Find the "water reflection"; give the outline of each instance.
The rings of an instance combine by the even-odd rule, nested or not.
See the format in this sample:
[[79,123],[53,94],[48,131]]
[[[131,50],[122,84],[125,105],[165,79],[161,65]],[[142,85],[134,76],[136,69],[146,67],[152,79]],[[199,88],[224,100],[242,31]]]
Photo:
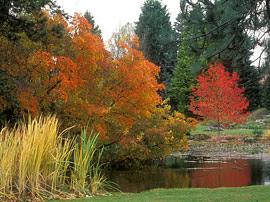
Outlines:
[[199,170],[192,171],[190,176],[191,182],[191,187],[205,187],[209,188],[224,187],[238,187],[250,185],[252,181],[252,171],[251,164],[245,159],[241,159],[237,160],[233,160],[211,163],[202,163]]
[[216,160],[211,160],[177,159],[169,163],[168,162],[164,163],[168,166],[161,168],[155,168],[137,171],[111,171],[109,176],[110,180],[119,184],[121,190],[125,192],[139,192],[155,188],[183,188],[194,187],[199,188],[234,187],[238,187],[251,185],[268,184],[270,181],[270,161],[265,162],[258,159],[234,159],[218,161]]

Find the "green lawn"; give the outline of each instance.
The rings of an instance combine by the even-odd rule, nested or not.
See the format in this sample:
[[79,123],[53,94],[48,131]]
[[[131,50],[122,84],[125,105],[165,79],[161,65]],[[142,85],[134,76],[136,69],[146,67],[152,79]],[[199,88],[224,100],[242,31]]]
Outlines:
[[[156,202],[270,202],[270,186],[249,186],[251,187],[237,188],[229,188],[207,189],[158,189],[145,192],[137,194],[117,194],[110,196],[96,197],[92,198],[84,199],[71,200],[70,202],[147,202],[151,201]],[[52,201],[55,202],[64,202],[62,201]]]
[[[253,135],[253,130],[251,129],[235,128],[237,129],[224,129],[224,130],[220,132],[222,136],[223,135]],[[203,125],[198,125],[196,129],[191,132],[193,135],[200,134],[215,135],[219,133],[217,131],[207,131],[208,127],[209,126]]]

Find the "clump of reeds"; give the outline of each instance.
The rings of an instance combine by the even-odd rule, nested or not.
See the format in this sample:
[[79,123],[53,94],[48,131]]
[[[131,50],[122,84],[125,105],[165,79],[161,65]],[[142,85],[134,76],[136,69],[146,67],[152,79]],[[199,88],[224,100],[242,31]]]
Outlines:
[[36,200],[42,200],[52,198],[57,198],[67,196],[71,196],[72,193],[77,194],[89,194],[97,192],[103,187],[102,183],[105,183],[104,178],[100,172],[100,164],[99,162],[101,153],[97,151],[97,143],[98,135],[92,132],[88,137],[86,129],[82,130],[81,140],[79,142],[74,139],[63,139],[63,132],[59,133],[58,122],[56,116],[51,116],[43,117],[41,116],[34,119],[29,118],[26,124],[22,124],[11,129],[5,128],[1,130],[0,135],[0,201],[9,200],[19,200],[24,201],[29,199]]

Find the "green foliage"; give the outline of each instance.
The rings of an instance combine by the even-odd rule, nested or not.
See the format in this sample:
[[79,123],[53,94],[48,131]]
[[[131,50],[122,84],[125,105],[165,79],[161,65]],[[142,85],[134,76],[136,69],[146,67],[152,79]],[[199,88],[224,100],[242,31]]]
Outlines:
[[260,70],[261,76],[263,81],[262,92],[262,106],[267,109],[270,110],[270,41],[269,39],[265,42],[266,50],[264,60],[262,67]]
[[263,107],[264,107],[269,110],[270,110],[270,77],[268,76],[263,85],[262,96],[262,103]]
[[[194,76],[191,71],[191,68],[193,64],[194,60],[194,56],[191,55],[189,47],[187,41],[183,41],[180,45],[178,53],[177,63],[175,68],[173,74],[169,88],[169,95],[171,99],[172,106],[175,106],[179,112],[186,114],[189,114],[189,98],[191,94],[193,86],[194,82],[195,84]],[[181,38],[184,39],[184,37]]]
[[[265,79],[269,78],[270,74],[270,39],[268,38],[263,44],[265,47],[264,57],[262,61],[262,65],[259,70],[262,78],[265,80]],[[260,64],[261,62],[261,58],[257,58],[260,59],[259,62]]]
[[[92,130],[90,134],[87,134],[87,130],[86,128],[82,130],[79,143],[75,145],[75,148],[73,154],[73,161],[74,165],[71,174],[71,186],[73,190],[77,193],[82,194],[87,194],[96,193],[101,190],[106,182],[106,178],[102,175],[100,171],[100,166],[101,168],[100,162],[102,151],[98,154],[97,146],[98,138],[98,134],[95,134]],[[97,161],[94,160],[95,155],[99,155]]]
[[252,132],[255,136],[257,138],[259,138],[263,135],[264,131],[263,129],[262,129],[258,126],[254,128]]
[[140,46],[146,58],[157,65],[161,67],[160,81],[168,84],[174,68],[176,60],[177,46],[175,38],[175,34],[171,26],[169,13],[167,7],[162,5],[160,1],[156,0],[147,0],[142,7],[140,16],[139,20],[136,24],[135,32],[140,40]]
[[92,16],[92,14],[88,11],[87,10],[84,14],[84,16],[92,26],[91,32],[94,34],[99,35],[97,36],[101,37],[102,32],[99,27],[100,26],[96,25],[94,18],[94,16]]
[[245,89],[245,95],[249,101],[250,104],[248,109],[251,111],[257,109],[261,106],[262,99],[261,92],[262,91],[260,83],[260,76],[258,71],[254,66],[250,66],[247,62],[245,66],[244,64],[238,67],[240,67],[238,70],[240,78],[240,85],[242,85]]
[[1,102],[0,109],[0,126],[4,125],[5,123],[3,122],[8,121],[14,122],[17,119],[16,112],[19,106],[18,100],[16,98],[16,90],[17,92],[16,80],[10,75],[6,72],[4,71],[0,71],[0,100],[1,98],[0,104]]

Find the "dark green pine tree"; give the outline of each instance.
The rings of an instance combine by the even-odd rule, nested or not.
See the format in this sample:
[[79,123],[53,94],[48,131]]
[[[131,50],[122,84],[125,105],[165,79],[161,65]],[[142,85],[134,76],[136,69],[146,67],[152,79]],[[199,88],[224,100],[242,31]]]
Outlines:
[[182,12],[180,12],[177,17],[174,26],[178,46],[177,61],[169,87],[168,92],[170,99],[171,104],[173,108],[186,115],[190,115],[189,108],[190,100],[189,98],[192,92],[192,88],[194,87],[195,83],[196,72],[194,72],[192,67],[196,65],[200,60],[200,64],[204,64],[204,60],[200,56],[200,55],[195,52],[190,45],[191,41],[189,39],[192,32],[190,33],[191,30],[188,29],[189,24],[184,17]]
[[262,91],[262,106],[267,109],[270,110],[270,41],[269,39],[266,43],[266,51],[264,60],[261,70],[260,68],[261,77],[263,82]]
[[168,93],[170,98],[170,100],[172,107],[178,110],[178,111],[187,115],[189,114],[189,98],[191,94],[193,86],[195,82],[194,74],[192,74],[191,69],[194,59],[194,55],[191,54],[191,51],[187,41],[185,39],[188,37],[182,32],[180,37],[178,38],[182,40],[180,44],[178,51],[177,63],[175,68],[173,74],[169,87]]
[[267,109],[270,110],[270,77],[268,76],[264,82],[263,86],[262,95],[262,106]]
[[91,31],[92,33],[97,35],[101,37],[102,37],[101,34],[102,36],[102,32],[98,25],[96,25],[94,18],[90,12],[91,11],[86,11],[84,14],[84,16],[93,27]]
[[160,80],[162,82],[166,85],[170,82],[171,76],[176,63],[177,53],[177,46],[174,31],[170,22],[170,16],[167,7],[162,5],[160,1],[156,0],[146,0],[144,4],[141,9],[141,13],[138,22],[136,22],[135,31],[140,40],[140,45],[141,49],[148,60],[161,67]]
[[244,68],[239,68],[240,81],[240,85],[242,85],[245,89],[245,95],[249,101],[250,102],[249,109],[249,110],[253,110],[258,109],[261,105],[262,100],[261,93],[261,86],[259,82],[261,77],[258,71],[255,67],[248,64],[244,66],[242,67]]

